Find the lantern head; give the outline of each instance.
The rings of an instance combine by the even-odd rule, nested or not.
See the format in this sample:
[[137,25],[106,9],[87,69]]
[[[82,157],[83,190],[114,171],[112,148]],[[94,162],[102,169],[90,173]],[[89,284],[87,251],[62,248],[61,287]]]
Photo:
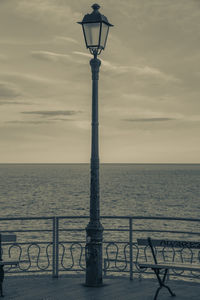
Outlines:
[[98,4],[94,4],[93,6],[92,4],[93,12],[90,14],[86,14],[83,19],[82,22],[77,22],[82,25],[83,32],[85,40],[86,46],[94,56],[96,56],[100,54],[102,50],[106,49],[105,48],[109,30],[109,27],[113,26],[113,25],[109,23],[107,18],[98,11],[100,7]]

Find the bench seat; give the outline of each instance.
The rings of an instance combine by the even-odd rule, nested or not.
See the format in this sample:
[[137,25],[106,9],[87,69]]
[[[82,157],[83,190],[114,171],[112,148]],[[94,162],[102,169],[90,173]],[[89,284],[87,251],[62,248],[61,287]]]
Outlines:
[[187,264],[167,263],[156,263],[158,264],[150,263],[138,263],[139,267],[142,268],[162,269],[167,269],[182,270],[195,271],[200,272],[200,265],[191,264]]

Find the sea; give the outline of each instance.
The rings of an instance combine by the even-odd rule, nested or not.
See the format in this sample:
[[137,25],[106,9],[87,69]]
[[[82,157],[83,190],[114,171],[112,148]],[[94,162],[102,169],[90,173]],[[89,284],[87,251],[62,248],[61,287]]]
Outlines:
[[[156,216],[173,217],[200,218],[200,164],[100,164],[100,212],[102,216]],[[90,168],[89,164],[0,164],[0,217],[70,216],[89,216]]]

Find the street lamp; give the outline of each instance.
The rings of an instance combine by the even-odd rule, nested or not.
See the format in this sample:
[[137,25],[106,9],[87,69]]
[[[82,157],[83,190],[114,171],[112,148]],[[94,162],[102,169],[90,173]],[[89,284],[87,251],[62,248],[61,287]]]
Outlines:
[[90,62],[92,74],[92,129],[91,152],[91,164],[90,166],[91,170],[90,193],[90,220],[86,228],[86,285],[96,287],[102,285],[102,251],[103,229],[100,220],[99,182],[99,158],[98,135],[98,89],[99,69],[102,62],[96,57],[105,49],[109,28],[114,25],[109,23],[106,17],[99,12],[100,6],[97,4],[92,5],[93,11],[91,14],[86,14],[81,22],[77,22],[82,25],[86,46],[94,57]]

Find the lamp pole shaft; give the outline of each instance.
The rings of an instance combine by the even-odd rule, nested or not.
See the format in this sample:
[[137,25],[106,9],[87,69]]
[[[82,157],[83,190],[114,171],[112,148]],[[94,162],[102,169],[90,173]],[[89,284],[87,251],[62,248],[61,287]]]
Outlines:
[[103,232],[103,228],[100,222],[100,208],[99,185],[99,164],[98,125],[98,89],[99,69],[102,62],[95,56],[90,62],[92,74],[92,129],[91,152],[91,166],[90,164],[91,171],[90,194],[90,219],[89,223],[86,228],[86,234],[87,238],[86,243],[86,286],[102,286],[102,248]]

